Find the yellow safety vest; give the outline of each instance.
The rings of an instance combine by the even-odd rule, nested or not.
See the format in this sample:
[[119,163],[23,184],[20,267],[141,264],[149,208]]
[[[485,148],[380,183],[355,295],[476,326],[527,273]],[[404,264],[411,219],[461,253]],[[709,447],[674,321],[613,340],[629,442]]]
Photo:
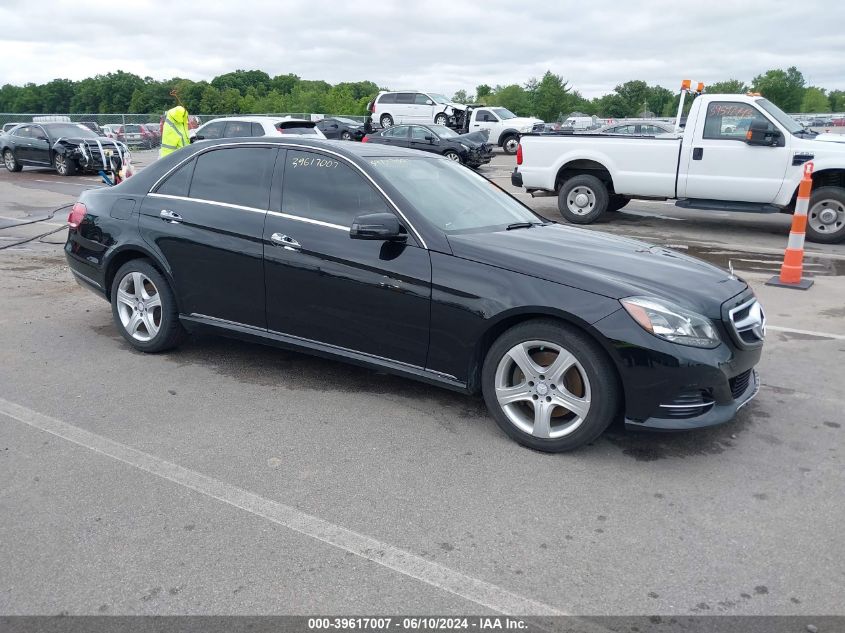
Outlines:
[[188,117],[187,113],[183,107],[178,106],[166,112],[164,123],[161,142],[160,157],[164,157],[176,150],[189,144],[188,127]]

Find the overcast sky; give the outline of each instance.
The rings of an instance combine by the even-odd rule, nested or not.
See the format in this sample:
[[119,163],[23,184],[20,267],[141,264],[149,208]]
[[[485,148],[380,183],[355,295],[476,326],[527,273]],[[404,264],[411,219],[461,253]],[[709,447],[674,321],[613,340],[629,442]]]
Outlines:
[[96,2],[92,0],[45,0],[37,5],[25,0],[2,0],[0,15],[0,84],[42,83],[55,78],[79,79],[119,69],[160,79],[178,76],[201,80],[236,69],[261,69],[272,75],[292,72],[306,79],[322,79],[331,83],[369,79],[388,88],[411,88],[452,94],[461,87],[472,93],[478,84],[521,84],[549,69],[565,78],[587,98],[610,92],[619,83],[636,78],[675,89],[683,77],[706,82],[735,78],[749,81],[764,70],[797,65],[810,84],[845,90],[845,3],[841,0],[734,0],[726,3],[713,0],[562,2],[523,0],[370,0],[363,2],[216,1],[134,0],[127,2]]

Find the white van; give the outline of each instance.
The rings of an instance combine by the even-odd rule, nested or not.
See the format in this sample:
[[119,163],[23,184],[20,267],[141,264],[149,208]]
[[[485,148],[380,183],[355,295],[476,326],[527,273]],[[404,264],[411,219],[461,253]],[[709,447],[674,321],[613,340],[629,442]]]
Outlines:
[[386,128],[396,124],[405,124],[412,123],[445,125],[454,124],[456,113],[460,113],[466,110],[466,106],[452,102],[444,96],[437,93],[424,93],[417,91],[409,90],[407,91],[384,91],[379,94],[370,105],[370,112],[373,120],[379,123],[381,127]]

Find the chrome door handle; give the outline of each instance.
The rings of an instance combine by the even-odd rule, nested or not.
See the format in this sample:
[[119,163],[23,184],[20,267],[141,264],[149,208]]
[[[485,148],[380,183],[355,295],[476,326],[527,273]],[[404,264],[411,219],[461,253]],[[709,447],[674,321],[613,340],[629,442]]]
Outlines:
[[166,220],[171,223],[178,223],[183,219],[179,214],[169,210],[164,209],[160,211],[160,217]]
[[298,250],[302,247],[301,246],[298,241],[291,237],[280,233],[273,233],[270,238],[273,243],[282,246],[284,249],[293,251]]

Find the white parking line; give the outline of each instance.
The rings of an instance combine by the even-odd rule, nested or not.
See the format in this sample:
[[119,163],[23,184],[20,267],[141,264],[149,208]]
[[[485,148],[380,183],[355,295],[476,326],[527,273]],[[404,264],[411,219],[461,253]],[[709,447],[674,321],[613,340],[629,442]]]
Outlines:
[[459,572],[406,551],[300,511],[295,508],[263,497],[99,435],[0,398],[0,414],[117,460],[161,478],[198,492],[340,549],[346,551],[502,614],[521,615],[560,616],[567,614],[551,606],[510,592],[505,589]]
[[837,340],[845,340],[845,335],[807,330],[771,325],[766,325],[766,329],[780,332],[800,334],[822,338],[829,338]]

